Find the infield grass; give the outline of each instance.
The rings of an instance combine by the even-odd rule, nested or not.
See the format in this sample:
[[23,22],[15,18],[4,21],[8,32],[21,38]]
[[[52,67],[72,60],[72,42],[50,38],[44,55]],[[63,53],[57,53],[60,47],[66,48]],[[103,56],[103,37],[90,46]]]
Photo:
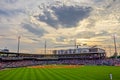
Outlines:
[[120,80],[120,67],[110,66],[81,66],[83,67],[73,68],[18,68],[5,70],[1,70],[0,73],[0,80],[110,80],[109,76],[110,72],[113,76],[113,80]]

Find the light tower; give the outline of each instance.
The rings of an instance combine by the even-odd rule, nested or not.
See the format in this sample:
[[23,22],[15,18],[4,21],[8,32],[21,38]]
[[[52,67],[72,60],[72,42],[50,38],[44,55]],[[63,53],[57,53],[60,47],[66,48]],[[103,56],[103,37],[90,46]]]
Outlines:
[[114,53],[115,58],[117,59],[118,54],[117,51],[116,40],[116,35],[113,35],[114,45],[115,52]]
[[17,53],[19,53],[20,47],[20,38],[22,37],[18,36],[18,44]]
[[45,53],[43,54],[46,54],[46,50],[47,46],[46,41],[45,39],[45,45],[44,46],[45,50],[44,51]]

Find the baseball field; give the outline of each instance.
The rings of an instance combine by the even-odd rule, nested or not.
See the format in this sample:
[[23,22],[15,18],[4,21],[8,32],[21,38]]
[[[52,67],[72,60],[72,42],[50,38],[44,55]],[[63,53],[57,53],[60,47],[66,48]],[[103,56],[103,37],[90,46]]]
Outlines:
[[8,69],[0,70],[0,80],[110,80],[110,74],[112,74],[112,78],[114,78],[111,80],[120,80],[120,67],[114,66],[76,66],[72,65],[68,66],[64,65],[57,65],[53,66],[47,65],[49,66],[34,66],[30,67],[16,68]]

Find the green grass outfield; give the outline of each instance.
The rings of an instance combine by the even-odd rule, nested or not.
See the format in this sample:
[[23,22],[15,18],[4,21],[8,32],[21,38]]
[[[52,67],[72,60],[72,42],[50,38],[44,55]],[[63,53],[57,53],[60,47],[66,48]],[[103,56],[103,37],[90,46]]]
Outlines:
[[120,80],[120,67],[110,66],[81,66],[83,67],[73,68],[18,68],[5,70],[1,70],[0,73],[0,80],[110,80],[109,75],[111,72],[113,75],[113,80]]

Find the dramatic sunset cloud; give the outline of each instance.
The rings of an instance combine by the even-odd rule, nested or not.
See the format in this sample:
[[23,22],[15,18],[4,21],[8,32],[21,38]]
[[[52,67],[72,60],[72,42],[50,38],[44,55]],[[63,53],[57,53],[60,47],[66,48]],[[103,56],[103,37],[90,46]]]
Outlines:
[[52,48],[56,48],[56,46],[65,46],[74,45],[76,39],[77,44],[98,45],[102,47],[107,50],[108,54],[110,45],[112,49],[114,49],[113,40],[113,39],[112,35],[117,34],[116,39],[118,50],[120,47],[120,13],[120,0],[35,0],[28,0],[30,1],[24,0],[1,0],[0,3],[0,47],[1,49],[6,47],[12,51],[12,52],[16,52],[17,48],[17,40],[18,36],[21,36],[20,40],[20,52],[35,53],[42,53],[39,50],[43,49],[45,41],[47,42],[47,48],[52,49]]

